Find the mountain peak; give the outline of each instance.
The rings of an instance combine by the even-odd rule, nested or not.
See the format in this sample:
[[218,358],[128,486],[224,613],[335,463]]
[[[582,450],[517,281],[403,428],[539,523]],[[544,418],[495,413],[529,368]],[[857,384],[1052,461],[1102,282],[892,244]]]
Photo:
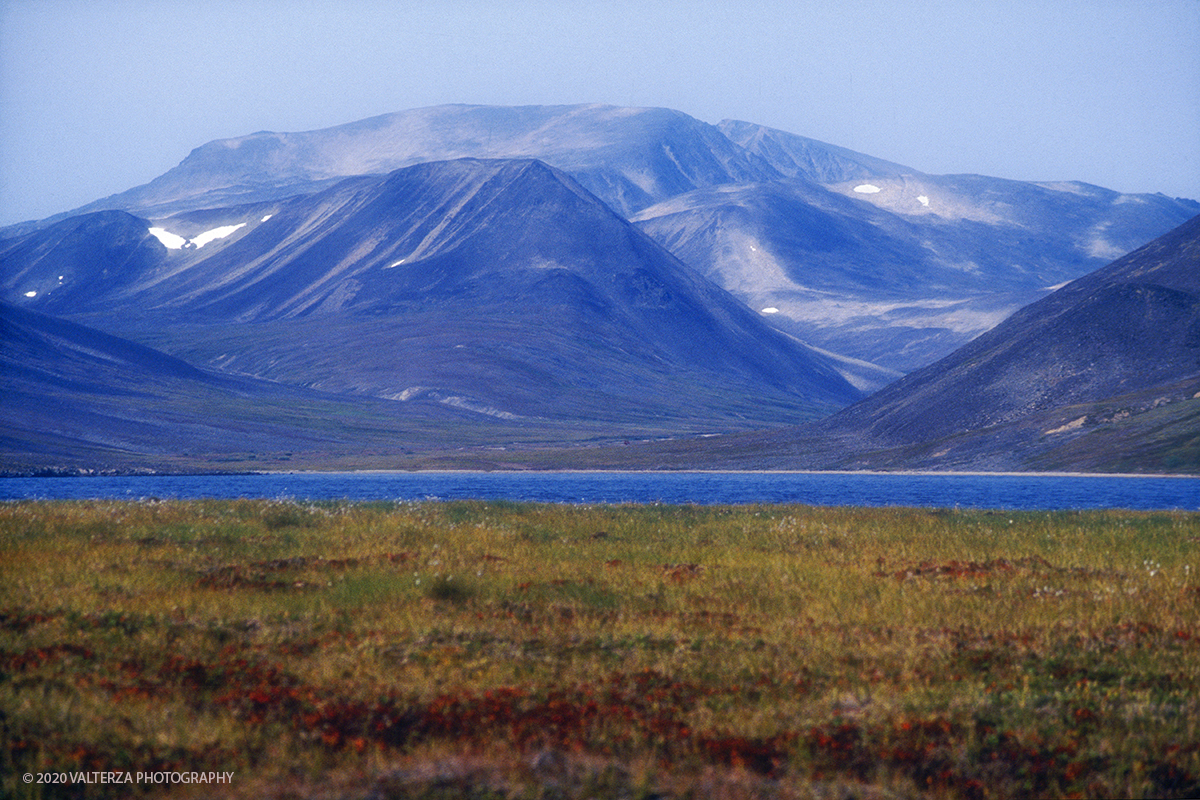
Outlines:
[[[75,308],[103,315],[121,308],[126,325],[168,332],[185,319],[188,358],[222,369],[320,389],[395,398],[440,397],[502,417],[595,418],[666,415],[679,420],[755,419],[776,423],[821,415],[861,396],[840,374],[831,359],[776,331],[722,290],[696,274],[561,170],[539,159],[463,159],[415,164],[384,175],[352,177],[319,192],[278,203],[269,215],[254,205],[235,226],[239,231],[214,249],[160,250],[162,261],[126,282],[135,288],[123,293],[101,292]],[[228,223],[236,208],[219,217]]]
[[289,195],[312,192],[347,176],[385,173],[417,163],[461,158],[538,158],[566,171],[619,212],[627,214],[673,194],[700,186],[776,177],[778,173],[765,162],[729,141],[718,129],[676,110],[587,104],[563,106],[510,106],[442,105],[390,113],[325,129],[293,133],[264,132],[210,142],[197,148],[175,168],[149,183],[80,209],[121,208],[149,216],[162,216],[183,210],[280,199]]

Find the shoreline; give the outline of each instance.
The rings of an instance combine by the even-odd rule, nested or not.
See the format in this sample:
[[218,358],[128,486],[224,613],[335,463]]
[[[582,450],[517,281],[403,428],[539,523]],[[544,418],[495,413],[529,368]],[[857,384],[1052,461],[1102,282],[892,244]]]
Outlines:
[[1111,473],[1068,471],[1008,471],[956,470],[798,470],[776,469],[743,470],[733,469],[452,469],[396,469],[367,468],[359,469],[261,469],[246,471],[199,471],[67,471],[37,474],[0,473],[0,480],[22,479],[107,478],[235,477],[293,475],[493,475],[664,475],[795,475],[933,477],[984,477],[1166,479],[1200,479],[1200,473]]
[[1041,511],[1085,510],[1174,511],[1200,514],[1200,476],[1096,473],[1047,473],[808,471],[761,470],[757,471],[465,470],[289,470],[237,473],[93,475],[77,481],[33,480],[0,480],[0,502],[48,500],[193,499],[249,498],[287,500],[407,501],[494,500],[572,504],[769,505],[799,504],[812,506],[960,508]]
[[503,470],[440,469],[415,470],[393,469],[331,470],[298,470],[260,470],[250,473],[230,473],[226,474],[299,475],[384,475],[459,474],[544,475],[565,474],[596,475],[687,475],[691,474],[734,475],[780,475],[897,476],[912,477],[916,476],[1013,477],[1078,477],[1101,478],[1165,478],[1200,479],[1200,474],[1160,473],[1100,473],[1078,472],[1019,472],[900,470],[732,470],[713,469],[647,470],[560,469],[552,470],[517,469]]

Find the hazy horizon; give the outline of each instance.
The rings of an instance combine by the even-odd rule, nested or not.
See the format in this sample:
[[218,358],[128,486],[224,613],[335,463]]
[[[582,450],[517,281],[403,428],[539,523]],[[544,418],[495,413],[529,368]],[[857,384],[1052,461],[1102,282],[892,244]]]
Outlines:
[[428,2],[233,0],[187,3],[177,0],[0,0],[0,225],[51,216],[150,181],[209,141],[257,132],[319,129],[400,110],[441,104],[544,105],[587,103],[674,108],[711,124],[730,117],[767,125],[937,174],[970,172],[1018,180],[1078,180],[1125,192],[1200,198],[1200,0],[1062,0],[1058,2],[881,2],[813,3],[549,2],[522,0],[502,7],[468,0]]

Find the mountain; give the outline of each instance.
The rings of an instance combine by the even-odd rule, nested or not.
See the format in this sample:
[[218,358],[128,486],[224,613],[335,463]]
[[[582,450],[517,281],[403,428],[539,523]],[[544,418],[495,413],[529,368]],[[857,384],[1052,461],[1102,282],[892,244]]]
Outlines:
[[[246,459],[257,461],[257,453],[272,454],[262,462],[286,460],[291,451],[334,448],[339,436],[312,423],[333,411],[350,411],[349,404],[282,386],[204,372],[177,358],[85,326],[0,302],[0,443],[0,464],[7,472],[34,473],[41,471],[156,469],[172,470]],[[391,434],[402,434],[403,426],[393,424]]]
[[[1098,268],[1200,212],[1200,204],[1152,195],[1126,195],[1083,184],[1035,184],[976,176],[894,175],[820,184],[801,178],[699,189],[646,208],[632,218],[642,230],[755,309],[771,309],[770,322],[813,345],[882,366],[893,378],[937,360],[1063,283]],[[847,161],[840,172],[855,172]]]
[[[557,465],[600,463],[604,442],[666,438],[664,461],[637,466],[696,464],[702,449],[708,465],[829,466],[1100,464],[1090,426],[1186,442],[1138,449],[1135,466],[1187,451],[1190,374],[1171,348],[1126,353],[1145,369],[1109,359],[1140,313],[1174,324],[1167,296],[1127,287],[1079,312],[1079,323],[1107,317],[1120,334],[1091,359],[1124,381],[1105,386],[1076,377],[1088,371],[1055,350],[1072,377],[1039,377],[1030,391],[977,372],[964,379],[995,393],[961,405],[977,416],[949,414],[938,406],[953,380],[911,402],[890,391],[824,424],[792,427],[830,414],[889,384],[919,397],[905,373],[931,382],[926,366],[973,341],[986,343],[1003,319],[1197,215],[1200,203],[1154,195],[1126,195],[1082,183],[1030,183],[971,175],[937,176],[790,133],[735,120],[708,125],[675,110],[590,106],[512,107],[446,106],[401,112],[320,131],[257,134],[205,144],[157,180],[59,217],[0,230],[0,301],[47,317],[21,335],[44,344],[7,363],[6,430],[31,447],[54,438],[36,397],[48,408],[70,396],[76,421],[97,408],[113,430],[142,431],[103,451],[130,464],[153,451],[153,436],[172,442],[171,424],[212,403],[212,444],[187,448],[210,455],[239,446],[239,419],[254,423],[255,453],[304,452],[321,463],[433,464],[434,451],[491,464],[514,463],[483,451],[543,449]],[[125,341],[63,357],[45,326],[70,324]],[[153,388],[127,420],[114,404],[139,384]],[[111,367],[138,345],[167,360]],[[1043,345],[1073,336],[1070,326],[1035,334]],[[1074,388],[1075,394],[1043,393],[1042,384]],[[1027,409],[1005,407],[1000,386]],[[953,437],[963,447],[926,446]]]
[[838,183],[853,180],[914,175],[920,173],[912,168],[798,135],[747,122],[735,120],[724,120],[716,126],[730,140],[751,154],[763,159],[782,176],[804,178],[817,183]]
[[[1119,463],[1121,431],[1149,421],[1155,423],[1162,467],[1200,466],[1200,219],[1199,215],[1169,233],[1031,305],[946,358],[912,374],[822,423],[824,430],[865,438],[872,450],[902,449],[904,463],[931,463],[943,467],[985,463],[1028,468],[1032,464],[1097,468],[1096,459]],[[1107,443],[1079,461],[1090,443]],[[1155,443],[1144,440],[1130,445],[1146,449]],[[1076,453],[1075,459],[1064,458],[1061,451]]]
[[184,210],[274,200],[319,189],[347,176],[386,173],[418,163],[462,158],[538,158],[561,168],[619,212],[628,213],[662,199],[699,187],[778,176],[764,161],[730,142],[718,129],[675,110],[655,108],[626,108],[598,105],[504,107],[447,105],[392,113],[323,130],[295,133],[264,132],[212,142],[196,149],[176,167],[150,183],[94,203],[74,213],[117,208],[145,215],[163,216]]
[[105,296],[126,286],[137,277],[153,270],[161,260],[163,248],[148,234],[146,221],[122,211],[107,211],[70,217],[33,234],[0,239],[0,289],[9,301],[51,310],[57,307],[68,311],[96,296]]
[[5,303],[0,303],[0,428],[0,462],[6,470],[30,471],[86,465],[90,469],[127,466],[120,455],[133,449],[152,463],[169,463],[180,454],[197,449],[201,451],[243,449],[256,438],[253,424],[241,424],[237,448],[232,448],[234,436],[213,419],[213,411],[237,396],[236,383],[204,373],[181,360],[102,332]]
[[[193,213],[151,223],[120,212],[96,212],[2,243],[6,294],[28,308],[59,313],[163,350],[207,368],[340,394],[360,394],[404,403],[423,398],[502,420],[526,419],[625,422],[640,420],[646,429],[699,430],[779,424],[823,415],[863,396],[840,375],[834,361],[770,327],[731,296],[689,269],[560,171],[535,160],[460,160],[415,165],[384,176],[353,177],[320,192],[279,202]],[[123,260],[124,271],[100,258],[86,263],[88,271],[66,275],[63,263],[80,261],[78,249],[53,246],[82,224],[93,230],[92,242],[129,241],[140,225],[142,238],[128,247],[151,256]],[[95,277],[119,271],[121,278],[105,283]]]
[[178,358],[70,321],[0,302],[0,472],[11,475],[283,469],[354,469],[399,467],[493,469],[513,452],[542,450],[548,445],[576,447],[631,437],[662,436],[663,430],[647,425],[497,419],[427,395],[402,403],[359,395],[339,395],[226,373],[201,370]]
[[[593,105],[503,107],[448,105],[398,112],[322,130],[294,133],[265,132],[206,143],[158,179],[73,212],[118,210],[153,219],[253,203],[265,208],[294,196],[323,190],[346,177],[383,174],[413,164],[462,158],[537,158],[567,173],[621,215],[630,218],[672,252],[755,309],[771,309],[769,323],[835,356],[862,389],[873,389],[940,358],[1059,285],[1098,268],[1200,212],[1200,203],[1151,195],[1126,195],[1079,183],[1039,184],[968,175],[938,176],[813,139],[743,121],[725,120],[713,126],[674,110]],[[15,226],[0,235],[29,231],[32,226]]]
[[1169,233],[1013,314],[1010,318],[938,362],[913,373],[828,418],[795,427],[706,438],[643,443],[635,447],[596,447],[589,455],[592,468],[732,469],[1057,471],[1197,474],[1200,470],[1200,219],[1199,215]]

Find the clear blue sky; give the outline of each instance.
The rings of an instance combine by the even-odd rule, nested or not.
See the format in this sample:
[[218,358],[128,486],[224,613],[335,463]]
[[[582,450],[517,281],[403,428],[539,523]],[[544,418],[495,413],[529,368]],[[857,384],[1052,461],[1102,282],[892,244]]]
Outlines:
[[936,173],[972,172],[1022,180],[1082,180],[1126,192],[1157,192],[1200,199],[1200,0],[758,0],[469,1],[291,0],[0,0],[0,225],[51,215],[151,180],[207,141],[264,130],[295,131],[320,128],[392,111],[443,103],[548,104],[593,102],[675,108],[709,123],[732,117],[765,124]]

